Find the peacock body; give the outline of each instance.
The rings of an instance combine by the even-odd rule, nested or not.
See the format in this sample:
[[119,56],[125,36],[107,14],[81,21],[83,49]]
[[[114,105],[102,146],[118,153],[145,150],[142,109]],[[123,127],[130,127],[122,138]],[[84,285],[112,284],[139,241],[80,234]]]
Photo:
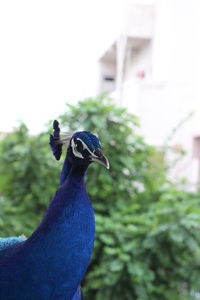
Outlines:
[[[28,239],[20,238],[16,238],[0,239],[0,300],[77,300],[81,299],[80,283],[83,278],[89,264],[92,252],[95,234],[95,224],[93,207],[87,195],[84,178],[87,168],[92,161],[98,161],[102,164],[108,167],[108,162],[101,152],[101,146],[97,137],[88,132],[76,132],[70,139],[68,148],[60,179],[60,186],[56,192],[47,210],[43,219],[38,227]],[[54,122],[54,134],[51,135],[50,144],[55,157],[59,159],[62,151],[58,123]]]

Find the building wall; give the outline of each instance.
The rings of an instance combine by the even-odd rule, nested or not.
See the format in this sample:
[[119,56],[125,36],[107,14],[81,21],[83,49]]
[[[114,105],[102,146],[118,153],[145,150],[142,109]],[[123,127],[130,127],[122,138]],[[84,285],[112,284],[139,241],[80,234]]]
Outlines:
[[139,77],[141,72],[144,72],[144,77],[149,80],[152,76],[152,42],[148,41],[145,45],[144,47],[137,49],[130,49],[132,48],[127,49],[127,57],[125,61],[125,65],[124,80],[125,82],[131,79]]
[[153,35],[154,19],[154,6],[150,5],[132,4],[128,4],[130,5],[126,5],[125,12],[124,22],[122,22],[123,26],[122,32],[127,34],[129,36],[144,38],[148,38],[152,36]]
[[[155,4],[154,24],[152,36],[147,43],[137,49],[131,50],[132,42],[127,48],[125,57],[124,72],[120,103],[124,106],[128,107],[129,111],[138,115],[141,120],[141,132],[149,143],[159,146],[164,144],[172,132],[175,127],[180,127],[168,142],[169,146],[187,151],[186,157],[174,166],[171,176],[174,180],[181,177],[187,177],[192,187],[199,179],[199,160],[193,156],[193,141],[194,137],[200,135],[200,45],[200,13],[198,9],[200,6],[198,0],[157,0]],[[117,90],[111,94],[117,98]],[[140,76],[140,71],[144,71],[145,76]],[[132,31],[127,29],[127,34]],[[178,126],[181,122],[182,126]]]
[[196,7],[195,6],[196,0],[157,0],[155,10],[156,10],[154,31],[153,46],[153,80],[159,80],[181,82],[191,82],[194,72],[195,61],[196,59],[194,54],[196,39],[194,32],[195,26],[197,26],[194,16]]
[[[190,85],[184,85],[167,82],[158,82],[137,80],[133,79],[126,82],[123,87],[123,98],[122,105],[125,105],[131,113],[138,115],[141,121],[141,127],[140,131],[148,143],[162,148],[165,145],[173,149],[185,150],[188,154],[174,167],[171,173],[171,177],[175,180],[181,177],[186,177],[193,185],[198,179],[197,171],[198,167],[198,160],[193,157],[193,138],[195,135],[194,125],[196,116],[195,115],[195,98],[194,91],[192,91]],[[173,135],[173,131],[177,128],[177,129]]]

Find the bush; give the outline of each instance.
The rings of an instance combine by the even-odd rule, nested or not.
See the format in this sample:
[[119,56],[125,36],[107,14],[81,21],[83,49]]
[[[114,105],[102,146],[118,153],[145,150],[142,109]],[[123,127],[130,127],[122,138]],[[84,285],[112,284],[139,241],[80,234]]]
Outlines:
[[[109,171],[94,163],[89,169],[87,175],[87,189],[95,209],[96,221],[96,238],[92,261],[83,284],[86,299],[90,300],[130,300],[135,299],[146,300],[161,299],[173,300],[194,299],[200,283],[200,237],[199,232],[200,210],[198,194],[185,192],[179,185],[170,182],[167,178],[168,167],[163,158],[162,153],[155,148],[146,144],[142,137],[137,134],[138,119],[122,108],[117,107],[107,96],[103,95],[93,99],[89,99],[79,102],[77,106],[68,105],[67,112],[59,117],[64,128],[72,130],[87,130],[97,134],[102,142],[104,152],[109,159],[111,167]],[[29,233],[34,229],[58,183],[58,168],[48,148],[48,134],[42,134],[36,137],[30,136],[25,126],[21,125],[16,131],[2,138],[0,146],[0,186],[2,207],[0,211],[0,228],[4,234],[23,233]]]
[[15,235],[26,234],[28,237],[38,224],[59,182],[59,172],[54,160],[49,150],[47,134],[41,134],[37,136],[30,136],[28,130],[24,124],[20,124],[19,128],[8,134],[3,137],[0,143],[0,236]]
[[197,286],[195,273],[198,269],[200,253],[199,241],[200,237],[199,232],[200,208],[197,196],[180,190],[179,187],[169,182],[167,178],[168,167],[165,163],[161,154],[157,149],[146,144],[141,136],[137,134],[138,120],[135,116],[128,114],[125,109],[116,107],[107,97],[101,96],[96,99],[90,99],[81,102],[76,106],[68,105],[68,112],[59,117],[67,128],[75,130],[82,128],[89,131],[96,132],[103,143],[103,148],[110,161],[111,169],[107,172],[100,166],[95,164],[89,168],[87,178],[87,188],[95,208],[96,220],[96,241],[91,265],[84,283],[86,299],[113,299],[117,300],[146,299],[183,299],[183,294],[189,297],[191,291]]

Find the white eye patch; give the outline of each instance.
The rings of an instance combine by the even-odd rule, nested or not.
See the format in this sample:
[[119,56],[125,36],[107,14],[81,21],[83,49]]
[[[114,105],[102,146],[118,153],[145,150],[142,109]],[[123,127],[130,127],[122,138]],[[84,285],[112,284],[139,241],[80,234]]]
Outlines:
[[81,153],[77,151],[75,143],[73,138],[72,140],[71,143],[72,150],[74,155],[75,156],[79,158],[83,158],[82,159],[84,158]]
[[[77,150],[76,145],[74,141],[74,139],[72,139],[71,145],[74,156],[76,156],[76,157],[84,159],[83,155]],[[83,150],[87,150],[91,155],[91,156],[96,157],[98,157],[93,153],[91,151],[85,143],[79,138],[76,139],[79,140],[81,143],[83,147]]]

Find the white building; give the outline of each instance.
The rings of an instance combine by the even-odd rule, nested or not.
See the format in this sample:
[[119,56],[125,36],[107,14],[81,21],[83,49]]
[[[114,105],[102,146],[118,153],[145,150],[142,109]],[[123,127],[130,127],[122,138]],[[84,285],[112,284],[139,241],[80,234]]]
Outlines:
[[171,147],[182,148],[188,152],[184,159],[175,166],[172,178],[187,177],[191,184],[195,184],[199,179],[200,141],[200,76],[198,77],[200,66],[200,18],[198,14],[199,0],[158,0],[152,5],[146,5],[132,4],[126,7],[123,17],[123,25],[117,37],[110,41],[110,45],[105,46],[105,51],[99,59],[100,78],[99,83],[99,91],[109,91],[114,98],[121,104],[128,107],[129,111],[138,115],[141,119],[142,133],[148,142],[161,147],[177,125],[189,116],[193,112],[195,113],[182,125],[169,142]]

